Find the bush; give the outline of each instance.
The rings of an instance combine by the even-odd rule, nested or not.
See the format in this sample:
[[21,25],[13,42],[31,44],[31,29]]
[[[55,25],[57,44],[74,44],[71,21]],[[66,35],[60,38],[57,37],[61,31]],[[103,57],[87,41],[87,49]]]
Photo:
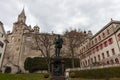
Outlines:
[[96,69],[88,70],[74,71],[69,72],[72,73],[74,72],[75,73],[75,77],[78,78],[94,78],[98,79],[105,78],[105,79],[110,78],[115,78],[113,77],[119,78],[120,76],[120,67],[113,67],[111,68]]
[[[36,57],[32,58],[28,57],[28,59],[27,57],[24,63],[24,69],[30,71],[28,72],[32,73],[39,70],[48,70],[48,66],[46,61],[45,58],[40,57]],[[63,58],[63,59],[65,63],[65,67],[68,68],[72,68],[72,59],[70,58]],[[77,58],[75,58],[75,67],[79,67],[80,66],[79,63],[79,59]]]
[[48,70],[47,66],[47,62],[46,62],[45,58],[37,57],[32,58],[28,57],[28,59],[27,57],[24,63],[24,67],[26,71],[27,70],[31,73],[32,73],[39,70]]
[[49,73],[44,73],[44,78],[49,78]]
[[73,72],[71,72],[70,75],[71,78],[75,78],[75,73]]
[[[65,63],[66,68],[72,68],[72,59],[70,58],[64,58],[62,59],[66,62]],[[79,59],[77,57],[76,59],[75,57],[74,62],[75,67],[80,67]]]

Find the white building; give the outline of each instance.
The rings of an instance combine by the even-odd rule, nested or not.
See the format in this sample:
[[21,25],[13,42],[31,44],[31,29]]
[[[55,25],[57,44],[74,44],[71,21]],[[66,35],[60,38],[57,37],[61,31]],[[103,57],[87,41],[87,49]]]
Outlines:
[[3,24],[4,23],[0,22],[0,68],[1,68],[3,57],[5,49],[6,44],[5,39],[6,38],[4,29]]
[[103,66],[108,67],[111,65],[113,66],[120,65],[120,21],[117,21],[111,20],[111,22],[110,22],[106,25],[97,33],[92,37],[87,39],[83,42],[82,43],[80,46],[80,60],[81,68],[89,68],[87,67],[91,68]]

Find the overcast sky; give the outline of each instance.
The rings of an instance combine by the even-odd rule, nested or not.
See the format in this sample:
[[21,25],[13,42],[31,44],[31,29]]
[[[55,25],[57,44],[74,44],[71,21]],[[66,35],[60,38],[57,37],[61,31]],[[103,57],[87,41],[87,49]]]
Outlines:
[[120,20],[120,0],[0,0],[0,21],[2,21],[4,25],[6,31],[11,30],[12,30],[13,24],[16,20],[17,22],[18,13],[19,15],[22,10],[24,6],[25,10],[25,13],[27,17],[27,22],[26,20],[27,25],[32,25],[32,27],[36,25],[37,25],[40,27],[40,31],[43,32],[50,32],[54,31],[54,33],[63,33],[66,29],[73,28],[84,30],[91,30],[94,34],[104,27],[109,21],[110,23],[110,19],[113,18],[113,20]]

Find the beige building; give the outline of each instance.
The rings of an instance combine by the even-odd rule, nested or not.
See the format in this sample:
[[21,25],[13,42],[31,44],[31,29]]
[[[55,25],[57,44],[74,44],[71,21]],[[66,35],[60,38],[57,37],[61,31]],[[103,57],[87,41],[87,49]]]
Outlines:
[[6,35],[4,29],[3,24],[4,23],[0,22],[0,69],[1,67],[3,58],[5,50],[6,44]]
[[[54,38],[55,40],[56,34],[52,33],[51,34],[45,33],[41,33],[39,27],[37,25],[32,28],[31,26],[27,26],[26,21],[26,16],[24,10],[24,8],[20,14],[19,13],[18,20],[14,23],[13,24],[13,28],[12,32],[8,31],[7,34],[7,39],[8,43],[6,44],[6,48],[4,57],[3,61],[2,70],[4,72],[11,73],[15,73],[19,71],[20,69],[23,72],[27,72],[24,69],[24,63],[26,58],[29,57],[44,57],[48,56],[49,57],[53,57],[55,53]],[[61,34],[61,38],[62,37],[64,42],[63,44],[63,48],[62,48],[60,56],[69,57],[71,57],[71,52],[73,52],[73,51],[70,51],[70,44],[74,45],[73,49],[74,51],[74,55],[75,58],[78,51],[78,46],[75,42],[79,42],[80,38],[78,36],[86,37],[88,35],[84,32],[77,32],[76,30],[72,30],[74,31],[69,32],[65,35],[63,37]],[[76,40],[74,41],[74,38],[76,37]],[[77,36],[73,36],[74,35],[75,35]],[[69,39],[68,37],[69,35]],[[75,47],[76,45],[77,47]]]
[[[25,72],[24,67],[24,63],[26,58],[29,57],[41,57],[48,56],[48,55],[43,53],[47,53],[44,51],[47,49],[49,53],[53,53],[49,55],[50,56],[53,56],[54,52],[52,51],[55,49],[51,49],[54,47],[53,43],[52,39],[53,40],[55,36],[52,34],[43,33],[39,33],[39,27],[37,25],[33,27],[33,28],[32,30],[31,26],[27,26],[26,21],[26,16],[24,10],[24,8],[20,14],[19,14],[17,22],[13,23],[13,28],[12,32],[8,31],[7,34],[7,40],[8,42],[6,46],[7,46],[5,52],[2,68],[2,71],[8,73],[15,73],[19,71],[20,69],[23,72]],[[44,46],[48,44],[44,44],[41,42],[45,42],[46,41],[50,44],[49,45],[48,47],[47,45],[47,48]]]
[[106,25],[98,32],[93,36],[91,38],[87,38],[84,42],[81,43],[80,47],[79,51],[80,49],[80,57],[79,55],[80,60],[81,68],[93,68],[102,66],[103,67],[116,66],[120,66],[119,63],[120,65],[120,21],[116,21],[112,20]]

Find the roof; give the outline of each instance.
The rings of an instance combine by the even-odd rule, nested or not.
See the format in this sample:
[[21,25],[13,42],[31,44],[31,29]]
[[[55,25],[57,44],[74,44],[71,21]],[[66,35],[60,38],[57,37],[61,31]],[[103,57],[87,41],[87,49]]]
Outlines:
[[116,23],[120,24],[120,21],[114,20],[112,20],[107,24],[99,31],[90,39],[93,39],[95,37],[104,30],[111,25],[111,24]]

